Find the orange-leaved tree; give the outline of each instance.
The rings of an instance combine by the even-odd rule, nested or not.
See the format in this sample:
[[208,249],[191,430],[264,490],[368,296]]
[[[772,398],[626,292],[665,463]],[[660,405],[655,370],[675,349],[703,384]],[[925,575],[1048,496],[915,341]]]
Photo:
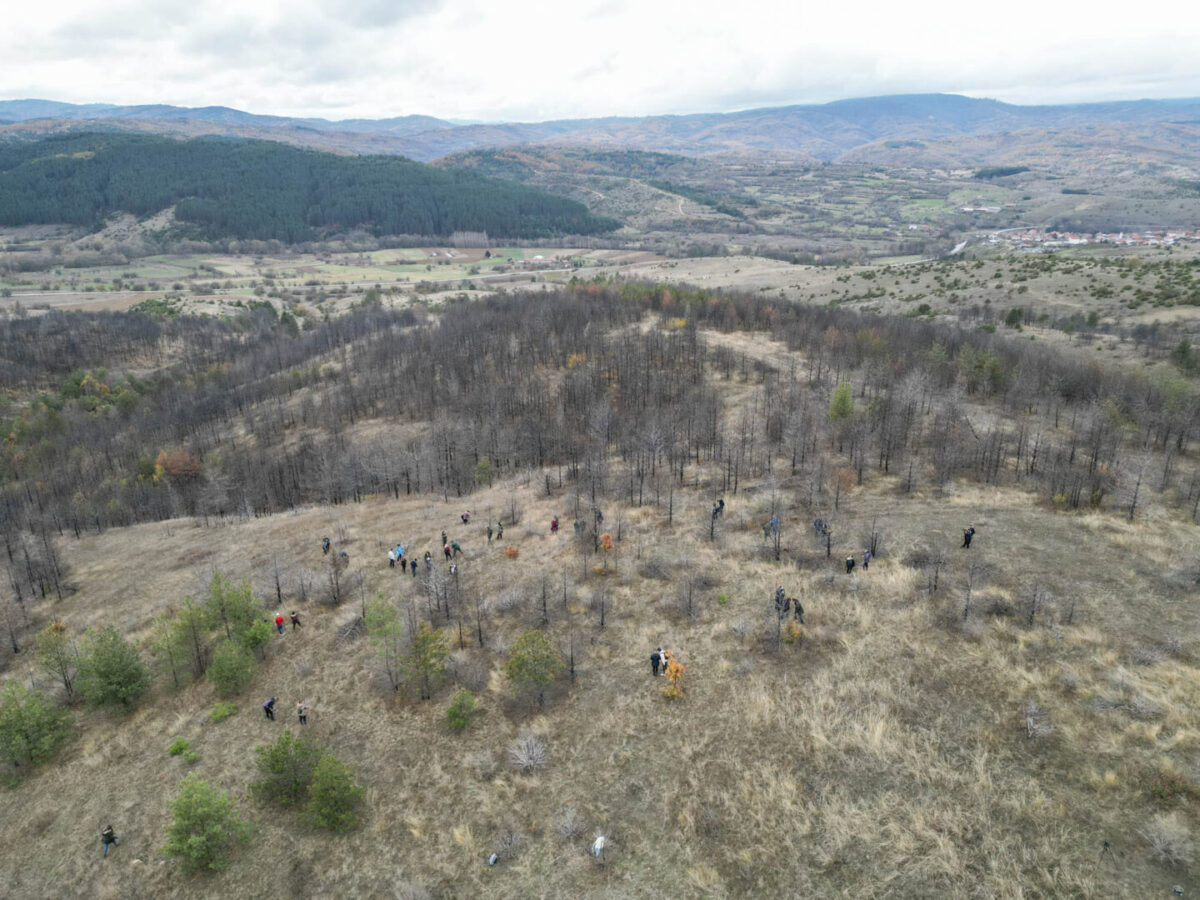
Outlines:
[[604,569],[607,570],[607,554],[614,549],[614,542],[611,534],[606,532],[600,536],[600,548],[605,551],[604,562]]
[[663,695],[669,699],[677,699],[683,696],[682,680],[686,668],[672,655],[668,661],[666,671],[667,685],[663,691]]

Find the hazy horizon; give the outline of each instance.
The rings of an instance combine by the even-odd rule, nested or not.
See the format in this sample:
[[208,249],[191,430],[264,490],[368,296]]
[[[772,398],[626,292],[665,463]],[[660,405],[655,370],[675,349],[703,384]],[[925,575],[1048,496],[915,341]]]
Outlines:
[[[336,123],[355,120],[380,121],[411,115],[426,116],[457,125],[532,124],[551,120],[520,119],[477,119],[469,120],[427,113],[401,113],[396,115],[314,116],[299,116],[238,107],[222,103],[191,106],[163,101],[144,103],[126,103],[118,101],[81,101],[65,100],[55,97],[0,97],[1,102],[65,103],[82,107],[90,106],[119,107],[162,106],[183,109],[223,108],[254,115],[317,119]],[[921,96],[958,96],[979,100],[998,100],[1000,98],[943,92],[921,92],[919,93],[872,95],[837,97],[830,100],[799,103],[780,103],[728,109],[706,109],[677,112],[638,114],[613,113],[602,116],[561,117],[580,120],[613,118],[624,119],[664,116],[725,115],[796,106],[817,107],[841,102]],[[1007,105],[1020,107],[1065,106],[1113,103],[1162,102],[1200,100],[1200,94],[1174,97],[1151,96],[1075,101],[1066,100],[1054,103],[1015,103],[1008,101],[999,101]]]
[[1200,16],[1179,1],[1156,5],[1153,15],[1133,19],[1015,0],[1000,9],[974,10],[946,0],[868,9],[802,2],[748,0],[735,6],[705,0],[635,3],[630,0],[583,0],[569,5],[533,0],[498,7],[478,0],[320,0],[249,6],[230,0],[120,0],[101,9],[86,0],[46,0],[0,33],[0,96],[125,105],[226,106],[262,114],[340,119],[427,115],[445,119],[493,122],[724,112],[894,94],[953,93],[1025,105],[1200,97]]

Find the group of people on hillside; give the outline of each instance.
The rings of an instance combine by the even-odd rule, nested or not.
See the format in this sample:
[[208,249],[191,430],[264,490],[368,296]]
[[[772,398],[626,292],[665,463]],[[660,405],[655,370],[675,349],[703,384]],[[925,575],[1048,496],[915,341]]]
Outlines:
[[[339,551],[336,559],[338,564],[344,567],[349,565],[350,559],[348,551],[344,548]],[[331,552],[332,546],[331,540],[328,536],[322,537],[322,547],[323,555],[327,555]]]
[[671,650],[665,650],[661,647],[657,647],[651,652],[650,659],[652,670],[652,676],[656,677],[661,673],[665,675],[671,661],[675,658]]
[[[282,613],[278,613],[275,617],[274,622],[278,634],[283,635],[285,632],[285,620]],[[293,631],[303,626],[296,610],[290,611],[290,619]]]
[[[862,569],[865,571],[869,569],[869,564],[872,557],[871,549],[865,548],[862,552]],[[856,565],[856,561],[855,556],[851,555],[846,557],[846,573],[851,575]]]
[[804,625],[804,611],[799,598],[792,598],[787,596],[784,586],[781,584],[775,589],[774,602],[777,618],[784,619],[790,610],[798,624]]
[[[275,710],[278,698],[271,696],[262,705],[266,720],[275,721]],[[308,707],[304,700],[299,700],[296,707],[299,724],[303,725],[307,725]]]

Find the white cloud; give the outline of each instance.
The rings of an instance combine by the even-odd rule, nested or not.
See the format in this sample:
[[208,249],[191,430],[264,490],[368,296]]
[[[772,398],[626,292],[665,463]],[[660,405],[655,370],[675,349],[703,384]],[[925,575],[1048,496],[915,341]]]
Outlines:
[[1144,13],[1104,2],[1050,4],[1025,0],[985,5],[942,0],[864,5],[796,0],[639,0],[518,0],[503,4],[481,0],[260,0],[122,0],[116,3],[43,0],[12,19],[0,37],[0,97],[35,97],[91,102],[229,105],[265,113],[338,117],[421,113],[452,118],[535,120],[547,118],[708,111],[916,91],[959,92],[1020,102],[1060,102],[1200,94],[1200,17],[1193,3],[1165,0]]

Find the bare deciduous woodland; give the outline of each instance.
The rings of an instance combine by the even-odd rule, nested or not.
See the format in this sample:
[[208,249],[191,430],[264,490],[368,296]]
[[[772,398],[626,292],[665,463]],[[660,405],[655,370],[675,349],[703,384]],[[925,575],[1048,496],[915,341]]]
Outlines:
[[[1200,368],[1196,239],[1194,187],[1170,141],[1190,141],[1194,126],[1145,125],[1138,148],[1076,166],[1076,139],[1097,145],[1136,126],[1071,120],[1002,145],[971,129],[923,143],[844,127],[819,156],[694,158],[573,142],[503,150],[457,143],[450,123],[403,138],[446,170],[288,150],[293,162],[494,189],[488,221],[509,222],[513,196],[538,215],[501,241],[433,190],[420,195],[445,216],[411,235],[389,234],[373,211],[377,190],[355,193],[352,222],[306,189],[293,192],[292,244],[260,221],[275,195],[272,145],[186,144],[87,133],[52,138],[54,147],[158,147],[193,163],[255,154],[260,190],[239,196],[239,230],[221,232],[217,211],[173,183],[124,185],[153,215],[116,214],[100,186],[83,202],[45,193],[32,144],[4,150],[17,175],[0,252],[0,802],[5,896],[194,897],[1154,897],[1191,884],[1199,861]],[[291,139],[325,149],[363,149],[366,136],[309,128]],[[1087,246],[1060,229],[1159,228]],[[39,141],[53,119],[3,125],[0,140]],[[55,172],[84,167],[89,151],[52,157]],[[740,148],[739,115],[709,123]],[[681,118],[669,150],[701,141]],[[106,162],[114,173],[143,164],[135,153]]]

